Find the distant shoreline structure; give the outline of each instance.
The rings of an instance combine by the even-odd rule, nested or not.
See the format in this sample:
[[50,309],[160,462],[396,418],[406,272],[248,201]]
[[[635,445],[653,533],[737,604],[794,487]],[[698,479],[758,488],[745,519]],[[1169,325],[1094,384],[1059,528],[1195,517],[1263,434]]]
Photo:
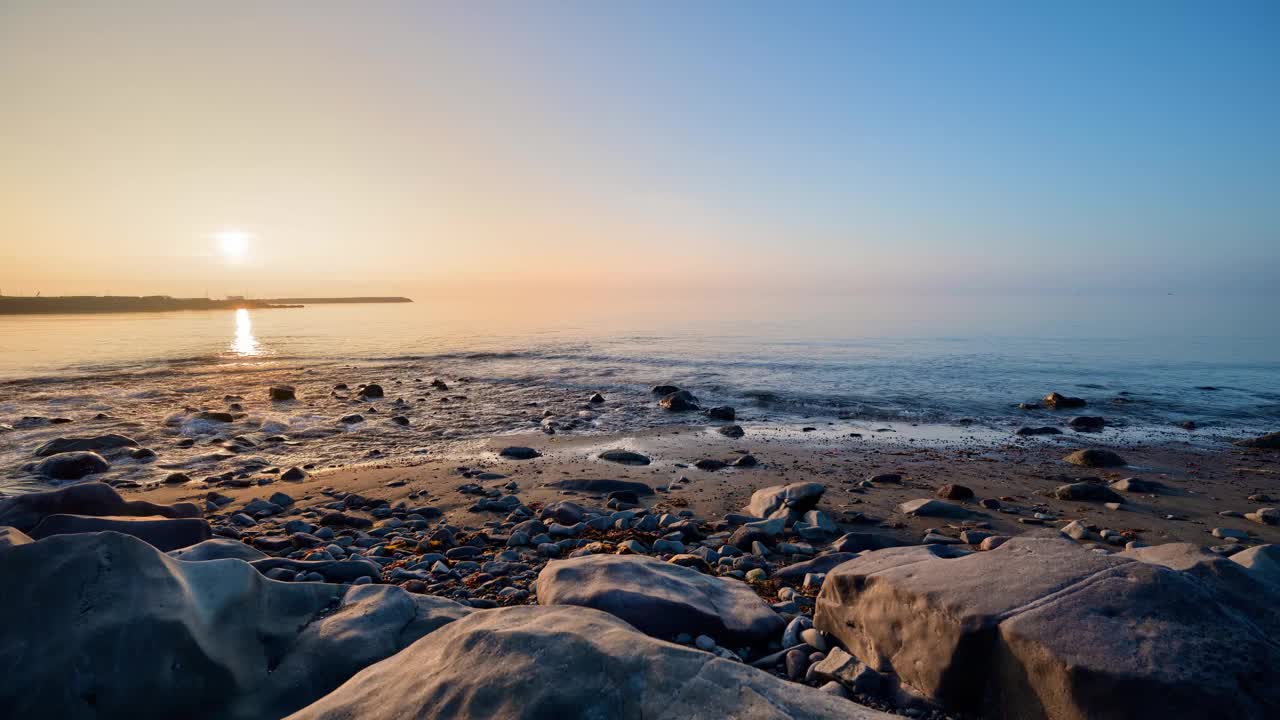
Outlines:
[[404,297],[329,297],[248,299],[240,297],[230,297],[223,299],[195,298],[176,298],[168,296],[98,296],[12,297],[0,296],[0,315],[51,314],[78,314],[220,310],[297,308],[312,304],[351,304],[412,303],[412,299]]

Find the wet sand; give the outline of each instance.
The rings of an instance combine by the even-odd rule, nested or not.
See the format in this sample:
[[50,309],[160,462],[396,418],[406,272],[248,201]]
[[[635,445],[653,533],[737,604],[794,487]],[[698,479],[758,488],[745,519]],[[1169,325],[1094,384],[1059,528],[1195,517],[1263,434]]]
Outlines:
[[[577,495],[547,484],[567,478],[601,478],[642,482],[659,490],[643,502],[659,509],[687,509],[711,523],[743,508],[754,490],[778,484],[817,481],[828,488],[820,506],[846,531],[887,532],[905,544],[918,544],[929,529],[955,537],[962,528],[987,522],[990,532],[1007,535],[1051,533],[1075,519],[1144,543],[1189,542],[1208,547],[1224,544],[1210,533],[1217,526],[1249,532],[1245,545],[1280,542],[1280,528],[1218,514],[1224,510],[1247,514],[1280,498],[1280,453],[1239,449],[1219,441],[1107,444],[1128,460],[1128,467],[1100,469],[1070,465],[1061,459],[1075,448],[1103,446],[1085,433],[994,442],[985,431],[958,427],[893,426],[894,432],[861,431],[862,437],[851,437],[847,426],[817,428],[806,433],[800,426],[745,425],[746,436],[733,440],[704,425],[669,427],[622,434],[561,436],[538,433],[499,436],[469,443],[438,456],[321,470],[298,482],[274,481],[267,485],[240,488],[215,487],[235,500],[229,508],[282,489],[297,498],[299,509],[330,501],[323,490],[338,490],[396,502],[415,496],[413,502],[433,505],[455,525],[477,527],[495,516],[467,511],[476,498],[456,491],[467,482],[501,490],[514,481],[525,504],[547,503]],[[1058,500],[1054,488],[1087,476],[1109,481],[1132,477],[1158,481],[1166,487],[1158,494],[1125,493],[1121,510],[1111,510],[1102,503]],[[906,500],[935,497],[936,490],[948,482],[972,488],[976,498],[963,503],[976,514],[963,522],[905,516],[895,508]],[[212,488],[199,481],[186,485],[149,487],[122,491],[156,502],[202,499]],[[692,465],[703,458],[731,461],[748,452],[761,463],[756,467],[701,471]],[[650,457],[650,465],[631,467],[597,458],[607,449],[628,449]],[[506,446],[529,446],[543,454],[533,460],[511,460],[497,454]],[[864,483],[868,477],[889,472],[902,475],[901,483]],[[1000,500],[1001,510],[990,510],[976,504],[987,497]],[[478,472],[496,473],[502,478],[478,481]],[[1271,496],[1271,502],[1250,501],[1256,495]],[[1037,522],[1035,513],[1054,517]]]

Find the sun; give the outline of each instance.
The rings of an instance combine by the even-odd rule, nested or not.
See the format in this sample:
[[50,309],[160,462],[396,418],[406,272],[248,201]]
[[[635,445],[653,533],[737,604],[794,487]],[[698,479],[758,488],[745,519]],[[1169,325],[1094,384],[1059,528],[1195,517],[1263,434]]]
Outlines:
[[219,250],[224,259],[231,262],[241,262],[247,257],[252,236],[245,232],[237,230],[229,230],[217,233],[214,237],[218,245]]

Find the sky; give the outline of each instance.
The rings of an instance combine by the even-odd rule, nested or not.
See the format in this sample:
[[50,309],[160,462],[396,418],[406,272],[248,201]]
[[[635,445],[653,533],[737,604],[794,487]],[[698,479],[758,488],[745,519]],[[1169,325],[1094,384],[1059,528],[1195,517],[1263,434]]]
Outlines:
[[1280,259],[1280,4],[1273,2],[581,2],[353,3],[307,2],[0,2],[0,291],[6,294],[335,295],[365,294],[527,296],[563,293],[969,293],[1124,292],[1277,293]]

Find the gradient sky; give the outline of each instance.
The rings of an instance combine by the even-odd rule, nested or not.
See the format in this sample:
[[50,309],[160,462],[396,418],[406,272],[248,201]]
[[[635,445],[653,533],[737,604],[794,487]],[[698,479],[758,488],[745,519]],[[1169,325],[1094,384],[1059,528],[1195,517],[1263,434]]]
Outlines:
[[[188,295],[410,294],[565,290],[814,289],[824,292],[1089,290],[1274,292],[1280,268],[1280,3],[688,2],[600,3],[51,2],[0,0],[0,289],[8,294],[149,293]],[[237,263],[219,253],[214,235],[234,228],[254,235],[247,257]]]

